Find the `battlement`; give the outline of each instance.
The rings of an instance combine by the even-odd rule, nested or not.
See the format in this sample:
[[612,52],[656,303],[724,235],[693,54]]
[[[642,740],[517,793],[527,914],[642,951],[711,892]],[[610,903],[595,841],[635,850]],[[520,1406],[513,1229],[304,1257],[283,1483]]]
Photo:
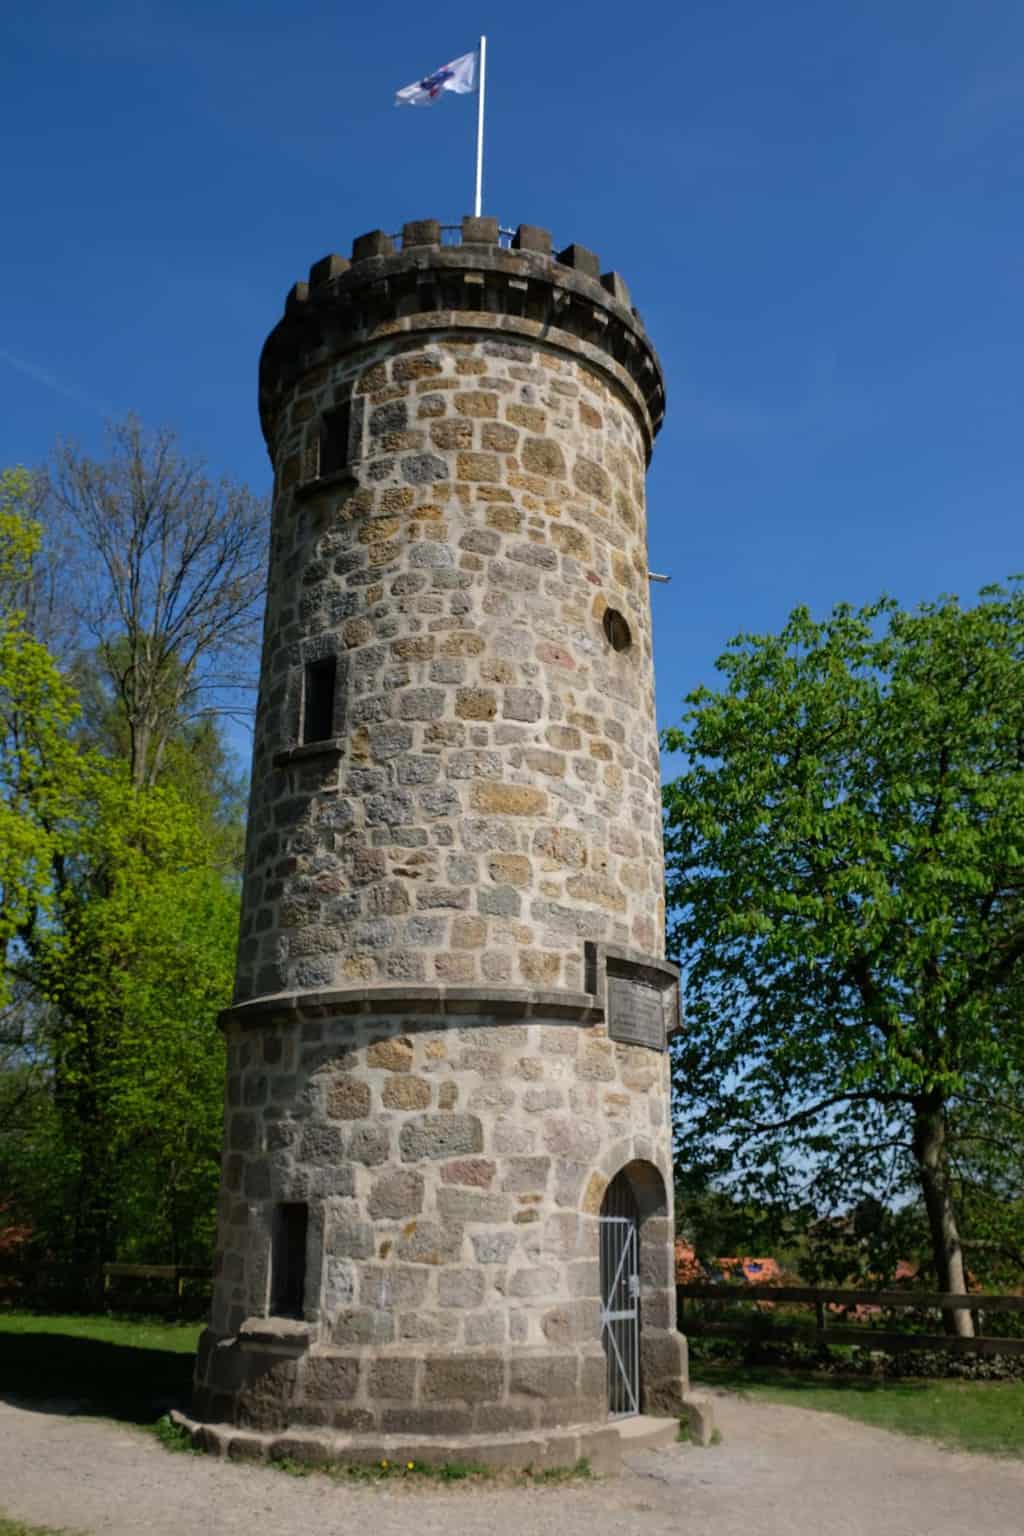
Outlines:
[[267,339],[260,361],[260,414],[265,436],[270,444],[276,403],[304,373],[346,352],[407,331],[488,329],[567,349],[605,371],[633,400],[641,417],[648,453],[664,416],[665,396],[662,368],[623,278],[615,271],[602,273],[598,255],[575,243],[554,254],[550,232],[528,224],[504,230],[494,218],[466,217],[458,226],[427,219],[407,222],[399,235],[373,230],[354,239],[350,258],[331,253],[312,265],[307,281],[296,282],[286,297],[284,316]]

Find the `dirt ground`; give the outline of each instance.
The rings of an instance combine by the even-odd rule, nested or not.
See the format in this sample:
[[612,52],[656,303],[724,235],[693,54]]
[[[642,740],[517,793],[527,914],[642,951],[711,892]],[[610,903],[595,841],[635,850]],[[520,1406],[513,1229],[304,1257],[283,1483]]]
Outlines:
[[0,1402],[0,1512],[22,1520],[102,1536],[339,1536],[365,1523],[375,1536],[407,1536],[412,1521],[419,1536],[488,1536],[495,1532],[521,1536],[677,1536],[686,1530],[714,1536],[938,1536],[1018,1536],[1024,1528],[1024,1463],[958,1453],[810,1410],[757,1403],[719,1394],[715,1402],[724,1443],[704,1449],[688,1445],[631,1455],[629,1469],[619,1478],[532,1489],[398,1484],[339,1486],[319,1474],[297,1480],[277,1470],[172,1454],[138,1429]]

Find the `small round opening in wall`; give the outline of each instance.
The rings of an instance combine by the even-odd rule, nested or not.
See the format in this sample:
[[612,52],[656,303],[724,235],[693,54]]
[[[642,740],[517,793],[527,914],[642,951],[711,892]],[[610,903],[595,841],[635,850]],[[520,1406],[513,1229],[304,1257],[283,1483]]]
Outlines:
[[619,653],[628,650],[632,644],[632,636],[630,628],[625,618],[621,612],[612,608],[606,608],[603,619],[603,627],[606,638],[613,649]]

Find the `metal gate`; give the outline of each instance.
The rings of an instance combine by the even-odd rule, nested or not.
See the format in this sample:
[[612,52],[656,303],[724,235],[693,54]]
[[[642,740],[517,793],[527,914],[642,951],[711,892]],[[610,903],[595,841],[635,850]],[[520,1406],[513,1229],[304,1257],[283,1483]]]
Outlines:
[[602,1342],[606,1353],[608,1404],[611,1418],[639,1414],[639,1324],[638,1217],[631,1189],[623,1176],[619,1175],[607,1189],[599,1222],[602,1308],[601,1312]]

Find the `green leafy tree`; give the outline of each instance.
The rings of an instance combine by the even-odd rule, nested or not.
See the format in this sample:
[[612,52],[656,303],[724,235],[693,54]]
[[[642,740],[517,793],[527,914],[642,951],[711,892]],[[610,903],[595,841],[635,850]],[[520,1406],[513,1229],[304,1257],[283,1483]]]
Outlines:
[[65,857],[67,814],[81,780],[81,762],[68,733],[77,710],[74,693],[62,677],[48,650],[27,632],[24,609],[19,604],[28,585],[41,536],[40,526],[25,514],[32,487],[30,477],[20,469],[0,473],[0,952],[5,960],[0,978],[0,1007],[9,1003],[15,970],[11,967],[12,948],[46,914],[52,901],[54,871]]
[[80,1264],[93,1267],[114,1253],[200,1257],[210,1233],[220,1139],[224,1054],[215,1016],[229,999],[237,922],[237,894],[211,864],[209,842],[193,810],[172,789],[136,789],[123,766],[101,765],[82,800],[77,846],[58,894],[55,920],[33,947],[33,976],[50,1005],[47,1039],[58,1133],[53,1150],[53,1179],[62,1186],[63,1244]]
[[[237,772],[225,743],[219,718],[209,713],[190,716],[180,703],[178,683],[169,681],[161,706],[166,733],[158,767],[154,769],[153,782],[175,789],[193,809],[208,836],[212,863],[240,877],[243,863],[246,802],[244,776]],[[82,706],[76,728],[78,739],[112,761],[131,762],[131,734],[121,691],[113,686],[107,665],[113,655],[115,671],[128,667],[128,642],[110,642],[107,652],[78,652],[69,671]],[[168,662],[168,679],[176,677],[176,668]]]
[[[839,605],[823,623],[798,608],[778,635],[738,637],[718,662],[724,686],[691,694],[682,726],[665,733],[666,748],[685,754],[684,771],[665,788],[670,947],[685,967],[688,1023],[675,1056],[679,1144],[696,1169],[725,1172],[752,1198],[811,1200],[831,1211],[871,1193],[884,1200],[916,1186],[925,1210],[938,1285],[951,1292],[964,1290],[963,1206],[952,1156],[982,1083],[995,1104],[1024,1062],[1024,592],[987,588],[972,609],[949,597],[907,613],[887,599],[861,610]],[[970,1330],[969,1314],[956,1313],[958,1328]]]
[[[38,484],[21,470],[0,475],[0,1004],[0,1226],[91,1268],[114,1256],[205,1260],[212,1231],[220,1141],[223,1047],[215,1016],[230,998],[237,920],[237,877],[241,839],[240,793],[212,715],[190,715],[183,657],[165,656],[151,696],[159,721],[159,748],[140,775],[122,697],[110,676],[131,669],[131,647],[110,634],[97,669],[79,655],[73,672],[88,701],[83,713],[72,683],[30,628],[42,529],[30,514],[39,503]],[[191,545],[192,570],[222,571]]]

